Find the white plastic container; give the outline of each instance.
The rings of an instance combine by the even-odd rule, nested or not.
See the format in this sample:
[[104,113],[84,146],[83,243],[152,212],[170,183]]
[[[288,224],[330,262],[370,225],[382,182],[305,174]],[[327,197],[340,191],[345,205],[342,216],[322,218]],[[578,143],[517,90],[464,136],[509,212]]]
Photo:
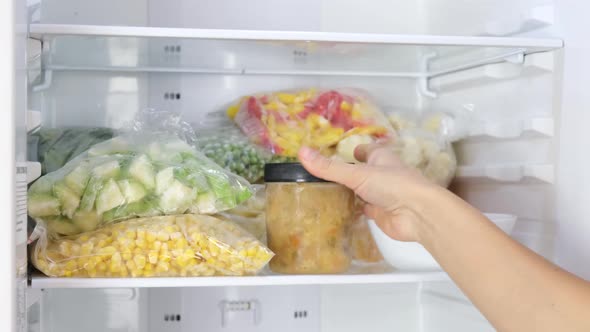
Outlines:
[[[374,221],[370,220],[369,226],[376,243],[384,258],[388,263],[399,270],[418,271],[436,271],[441,270],[440,266],[430,254],[421,244],[414,242],[405,242],[394,240],[388,236],[376,225]],[[517,219],[515,215],[501,214],[485,214],[485,216],[497,225],[501,229],[505,232],[510,235]]]

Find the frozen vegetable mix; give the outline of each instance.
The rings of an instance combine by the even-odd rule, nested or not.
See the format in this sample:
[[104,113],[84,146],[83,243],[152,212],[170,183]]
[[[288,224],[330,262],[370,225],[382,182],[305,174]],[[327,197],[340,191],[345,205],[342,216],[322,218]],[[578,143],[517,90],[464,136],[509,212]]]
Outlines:
[[42,166],[42,174],[44,174],[55,171],[62,167],[69,161],[87,150],[94,145],[112,138],[114,134],[112,129],[108,128],[41,128],[28,136],[29,145],[28,149],[33,155],[29,156],[30,160],[36,160],[40,162]]
[[452,124],[450,118],[443,113],[437,112],[429,112],[420,115],[410,114],[406,112],[394,112],[389,115],[389,119],[396,130],[398,137],[395,144],[395,148],[401,159],[406,165],[420,170],[425,177],[441,186],[447,187],[452,180],[455,174],[457,166],[457,162],[453,147],[450,141],[452,138],[449,129]]
[[250,182],[257,182],[262,178],[264,170],[265,163],[279,162],[283,162],[294,159],[282,156],[274,155],[250,142],[237,128],[233,127],[218,128],[215,133],[204,133],[200,131],[198,141],[201,151],[209,158],[227,170],[243,177]]
[[[350,149],[356,147],[351,144],[357,140],[363,141],[392,136],[393,131],[387,119],[375,105],[366,93],[356,90],[349,89],[327,90],[307,89],[307,90],[264,93],[244,97],[229,107],[227,111],[228,115],[252,141],[277,155],[291,157],[296,157],[299,148],[304,145],[320,150],[323,154],[331,156],[336,154],[351,155]],[[349,141],[339,148],[340,142]]]
[[163,216],[134,219],[104,227],[92,232],[55,239],[48,237],[41,237],[32,250],[32,263],[42,272],[51,277],[166,277],[189,276],[234,275],[250,275],[256,273],[267,264],[274,254],[257,240],[235,224],[208,216],[187,214],[188,215]]
[[224,170],[177,136],[165,133],[155,133],[118,136],[112,139],[93,146],[87,151],[69,162],[63,167],[38,179],[29,189],[28,213],[39,223],[43,224],[51,234],[71,235],[94,230],[101,225],[130,218],[188,213],[211,214],[235,207],[251,196],[251,188],[247,181]]

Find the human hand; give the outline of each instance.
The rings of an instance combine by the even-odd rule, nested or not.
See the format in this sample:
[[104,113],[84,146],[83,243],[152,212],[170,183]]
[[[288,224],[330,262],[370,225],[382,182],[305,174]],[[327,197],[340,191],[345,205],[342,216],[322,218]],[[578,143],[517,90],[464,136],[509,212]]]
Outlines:
[[400,241],[420,241],[423,222],[427,217],[429,205],[426,199],[429,192],[436,190],[437,186],[431,183],[416,170],[406,167],[394,153],[392,148],[385,144],[366,144],[358,146],[355,150],[355,158],[365,164],[349,164],[341,161],[329,159],[322,156],[316,151],[305,147],[299,151],[299,158],[306,169],[315,176],[330,181],[342,184],[353,190],[360,198],[366,202],[364,209],[365,214],[376,222],[379,227],[389,236]]

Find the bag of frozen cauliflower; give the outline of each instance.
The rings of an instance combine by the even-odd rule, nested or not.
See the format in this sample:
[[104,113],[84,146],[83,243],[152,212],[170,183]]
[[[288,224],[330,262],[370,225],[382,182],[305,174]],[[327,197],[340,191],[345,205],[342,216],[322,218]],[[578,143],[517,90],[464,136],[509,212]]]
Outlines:
[[255,274],[265,266],[274,255],[269,249],[247,232],[235,224],[209,216],[189,214],[185,215],[163,216],[133,219],[104,227],[91,232],[56,239],[43,235],[35,244],[32,251],[32,263],[43,273],[52,277],[176,277],[180,276],[249,275]]

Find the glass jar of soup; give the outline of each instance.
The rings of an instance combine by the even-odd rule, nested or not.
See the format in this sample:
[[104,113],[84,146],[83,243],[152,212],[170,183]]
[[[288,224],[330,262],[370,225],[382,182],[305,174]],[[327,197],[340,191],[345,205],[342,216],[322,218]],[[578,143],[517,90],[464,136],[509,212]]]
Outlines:
[[270,263],[271,270],[278,273],[297,274],[329,274],[345,272],[349,268],[351,260],[349,249],[349,234],[354,216],[355,198],[353,191],[339,184],[325,181],[310,174],[298,163],[278,163],[265,165],[267,238],[269,248],[276,254]]

